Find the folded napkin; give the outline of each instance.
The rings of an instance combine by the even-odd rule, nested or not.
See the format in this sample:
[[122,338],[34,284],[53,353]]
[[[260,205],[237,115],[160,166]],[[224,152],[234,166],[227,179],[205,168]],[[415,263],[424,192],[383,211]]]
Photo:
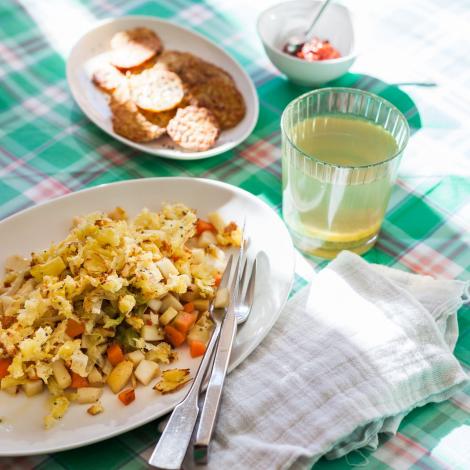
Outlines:
[[461,305],[466,284],[459,281],[442,281],[369,264],[355,254],[343,252],[323,270],[288,304],[272,331],[251,356],[231,374],[225,384],[223,401],[208,467],[212,469],[263,469],[308,468],[321,457],[336,458],[361,447],[377,448],[379,433],[395,433],[402,418],[415,407],[447,399],[466,383],[467,376],[452,353],[458,336],[456,312]]

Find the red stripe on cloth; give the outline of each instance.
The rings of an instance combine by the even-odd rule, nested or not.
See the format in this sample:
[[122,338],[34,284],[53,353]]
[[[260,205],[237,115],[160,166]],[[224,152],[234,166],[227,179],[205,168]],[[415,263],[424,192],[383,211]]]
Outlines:
[[[8,64],[11,69],[17,69],[23,65],[23,62],[18,54],[16,54],[14,50],[8,47],[0,42],[0,56],[3,62]],[[6,74],[4,73],[0,73],[0,77]],[[5,66],[5,72],[8,70]]]
[[463,270],[463,268],[455,263],[450,259],[435,250],[424,243],[419,243],[401,257],[401,263],[409,268],[413,271],[420,274],[430,275],[437,278],[450,279],[456,278]]
[[[461,409],[466,411],[466,412],[470,413],[470,397],[469,397],[465,395],[461,395],[462,399],[459,398],[461,397],[452,397],[450,400],[454,405]],[[465,400],[467,401],[462,401]]]
[[261,140],[250,146],[241,151],[240,154],[244,159],[256,165],[261,168],[265,168],[269,166],[273,163],[280,158],[280,150],[276,146],[265,140]]
[[18,159],[16,159],[0,170],[0,177],[5,176],[9,174],[14,172],[19,167],[24,165],[26,163],[22,160]]
[[[429,452],[420,449],[420,455],[415,455],[407,450],[407,448],[402,448],[394,441],[400,436],[397,434],[394,439],[384,443],[384,447],[388,447],[392,454],[400,457],[405,459],[410,465],[413,464],[422,469],[427,470],[433,470],[431,466],[419,461],[422,457]],[[392,466],[393,462],[388,459],[387,464]]]
[[96,150],[99,154],[111,162],[116,165],[122,165],[126,163],[129,159],[123,154],[108,144],[98,147]]
[[[412,448],[420,452],[423,456],[426,455],[439,465],[441,469],[446,469],[451,470],[451,467],[431,454],[430,450],[424,447],[417,442],[411,439],[400,433],[397,433],[395,437],[400,440],[404,442],[407,446]],[[433,468],[423,462],[416,462],[416,465],[422,468],[430,469],[432,470]]]
[[36,185],[25,191],[24,195],[30,199],[35,202],[39,202],[63,195],[72,191],[53,177],[48,177]]

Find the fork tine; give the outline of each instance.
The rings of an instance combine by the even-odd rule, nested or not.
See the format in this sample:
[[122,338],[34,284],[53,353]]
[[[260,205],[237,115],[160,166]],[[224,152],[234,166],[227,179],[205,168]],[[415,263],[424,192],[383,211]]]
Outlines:
[[236,304],[240,302],[241,298],[241,284],[242,274],[246,261],[246,254],[247,241],[245,238],[245,233],[246,219],[244,219],[243,226],[242,235],[242,239],[239,251],[238,252],[237,261],[234,267],[233,272],[233,278],[231,278],[231,297],[232,301]]
[[246,291],[248,276],[248,260],[245,254],[245,260],[244,258],[243,266],[241,270],[241,274],[239,282],[238,300],[240,304],[241,303],[244,297]]
[[231,270],[228,281],[227,285],[230,295],[230,304],[235,304],[239,303],[240,296],[239,285],[240,274],[241,268],[242,258],[242,254],[239,250],[238,254],[232,255],[232,261]]
[[251,306],[253,303],[254,297],[255,283],[257,267],[257,261],[255,257],[252,267],[248,283],[242,302],[243,304]]

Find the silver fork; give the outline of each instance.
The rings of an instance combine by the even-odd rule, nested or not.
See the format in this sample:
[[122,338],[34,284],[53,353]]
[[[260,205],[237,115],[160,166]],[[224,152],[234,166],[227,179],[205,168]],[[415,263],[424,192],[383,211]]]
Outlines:
[[[217,343],[221,329],[223,317],[228,308],[215,309],[212,301],[209,312],[215,323],[215,327],[190,389],[184,399],[175,407],[163,432],[149,460],[149,464],[162,469],[175,470],[180,469],[192,435],[199,411],[198,399],[205,373],[211,360],[212,353]],[[233,256],[230,256],[220,283],[220,288],[228,288],[231,293],[235,292],[237,288],[241,253],[240,252],[236,270],[232,270]]]
[[239,295],[241,300],[231,309],[227,313],[223,322],[218,344],[215,354],[214,362],[205,397],[199,421],[197,425],[193,447],[193,456],[196,463],[203,464],[207,464],[210,441],[214,430],[221,399],[223,386],[229,363],[233,344],[237,331],[237,325],[245,322],[250,313],[254,298],[254,294],[256,274],[256,258],[248,275],[248,262],[244,258],[242,272],[239,285]]

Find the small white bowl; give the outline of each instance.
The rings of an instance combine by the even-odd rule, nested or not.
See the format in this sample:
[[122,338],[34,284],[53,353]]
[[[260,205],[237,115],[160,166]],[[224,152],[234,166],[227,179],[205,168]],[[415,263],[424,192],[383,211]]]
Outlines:
[[329,40],[333,46],[339,50],[341,57],[337,59],[309,62],[287,54],[281,51],[290,36],[297,35],[305,31],[322,1],[295,0],[278,4],[263,11],[258,18],[257,27],[258,34],[269,58],[274,65],[292,81],[303,86],[318,86],[335,79],[346,73],[356,59],[356,54],[354,48],[354,32],[352,18],[350,12],[345,6],[334,3],[329,5],[315,27],[314,35],[320,38]]

